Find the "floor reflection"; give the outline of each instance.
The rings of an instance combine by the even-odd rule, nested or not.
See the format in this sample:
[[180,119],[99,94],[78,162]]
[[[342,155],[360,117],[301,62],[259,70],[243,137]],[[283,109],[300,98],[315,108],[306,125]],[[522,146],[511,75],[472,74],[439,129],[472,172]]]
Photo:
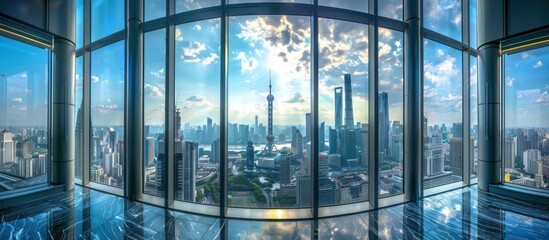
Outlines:
[[546,239],[549,234],[549,210],[544,209],[480,192],[473,186],[425,198],[418,202],[408,203],[363,213],[315,220],[289,221],[255,221],[232,219],[223,219],[175,211],[137,202],[132,202],[120,197],[79,187],[72,194],[61,194],[30,204],[0,210],[0,239],[501,239],[505,238],[532,239]]

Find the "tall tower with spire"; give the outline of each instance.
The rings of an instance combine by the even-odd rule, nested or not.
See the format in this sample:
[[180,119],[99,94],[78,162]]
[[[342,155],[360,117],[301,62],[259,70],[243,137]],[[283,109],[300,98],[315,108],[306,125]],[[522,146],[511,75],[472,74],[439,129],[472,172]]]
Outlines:
[[273,148],[275,151],[277,150],[275,145],[274,144],[274,136],[272,131],[273,119],[273,106],[274,96],[272,95],[271,72],[270,70],[269,75],[269,95],[267,96],[268,106],[268,133],[266,137],[267,143],[264,150],[267,154],[272,154]]

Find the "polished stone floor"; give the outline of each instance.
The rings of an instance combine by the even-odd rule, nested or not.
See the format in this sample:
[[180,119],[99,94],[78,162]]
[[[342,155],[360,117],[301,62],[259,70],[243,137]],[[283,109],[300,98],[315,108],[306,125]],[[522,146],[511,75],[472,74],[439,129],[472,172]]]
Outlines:
[[549,239],[549,209],[508,200],[478,192],[477,187],[473,186],[425,198],[421,201],[394,206],[374,211],[339,217],[320,219],[316,221],[252,221],[209,217],[173,211],[142,203],[128,201],[120,197],[84,188],[77,187],[72,196],[60,194],[41,201],[13,208],[0,210],[0,239],[189,239],[529,239]]

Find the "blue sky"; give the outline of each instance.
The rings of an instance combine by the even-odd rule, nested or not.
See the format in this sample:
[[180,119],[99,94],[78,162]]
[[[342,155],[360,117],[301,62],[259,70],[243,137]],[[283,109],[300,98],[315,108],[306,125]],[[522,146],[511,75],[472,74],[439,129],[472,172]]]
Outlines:
[[549,47],[546,46],[541,48],[517,53],[505,56],[505,100],[507,104],[505,107],[506,115],[506,127],[549,127],[549,56]]
[[47,106],[48,86],[47,82],[48,66],[48,50],[32,46],[6,37],[0,36],[0,51],[3,55],[0,58],[0,91],[2,91],[0,98],[0,102],[6,102],[6,110],[0,109],[0,116],[5,116],[6,123],[1,123],[5,119],[0,117],[0,127],[13,126],[37,126],[42,127],[47,125]]

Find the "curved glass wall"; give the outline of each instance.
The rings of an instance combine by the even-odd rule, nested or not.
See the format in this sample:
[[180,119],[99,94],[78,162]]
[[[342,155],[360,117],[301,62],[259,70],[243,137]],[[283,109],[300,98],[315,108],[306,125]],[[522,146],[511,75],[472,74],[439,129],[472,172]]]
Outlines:
[[48,132],[49,80],[49,50],[35,46],[6,37],[0,35],[0,51],[3,56],[0,60],[0,192],[16,189],[48,182],[49,158]]
[[504,72],[505,87],[504,91],[505,111],[505,136],[503,160],[504,170],[503,182],[540,189],[548,190],[549,158],[549,139],[548,135],[549,125],[549,107],[549,82],[547,78],[549,74],[549,68],[543,64],[549,62],[549,47],[543,47],[521,52],[505,55]]
[[[220,0],[197,1],[175,0],[173,7],[163,0],[144,0],[143,85],[143,148],[141,189],[144,195],[164,198],[171,207],[223,215],[217,206],[244,211],[292,208],[296,211],[321,209],[323,214],[334,214],[328,209],[369,209],[368,200],[386,198],[383,202],[404,202],[407,173],[404,151],[404,82],[404,45],[403,0],[341,1],[320,0],[316,9],[311,0],[289,1],[227,1],[223,7]],[[474,66],[473,59],[468,63],[469,53],[476,54],[474,49],[458,50],[462,40],[472,38],[462,23],[461,1],[424,0],[424,77],[425,135],[416,139],[424,142],[424,164],[431,173],[424,176],[425,188],[463,181],[463,161],[474,159],[465,155],[461,138],[471,136],[471,154],[476,149],[474,120],[462,114],[463,108],[476,105],[471,89],[471,98],[464,102],[464,65]],[[102,19],[112,11],[123,12],[123,1],[109,2],[94,0],[91,4],[91,23],[77,24],[77,28],[92,26],[78,55],[84,60],[83,72],[90,86],[88,107],[90,111],[90,126],[81,127],[89,136],[89,156],[82,156],[84,185],[89,181],[120,187],[124,184],[123,167],[130,159],[124,159],[124,139],[125,35],[121,33],[124,18],[117,14],[112,25],[102,25]],[[378,152],[371,152],[372,141],[377,141]],[[158,199],[144,198],[142,200],[163,204]],[[373,12],[368,6],[378,6],[377,16]],[[318,199],[314,198],[314,186],[318,186]],[[374,161],[379,169],[368,169]],[[168,22],[167,12],[175,12]],[[286,217],[289,210],[276,216]],[[380,190],[372,195],[372,186]],[[375,98],[377,109],[370,104]],[[471,88],[474,74],[471,66]],[[284,9],[293,9],[290,16]]]

